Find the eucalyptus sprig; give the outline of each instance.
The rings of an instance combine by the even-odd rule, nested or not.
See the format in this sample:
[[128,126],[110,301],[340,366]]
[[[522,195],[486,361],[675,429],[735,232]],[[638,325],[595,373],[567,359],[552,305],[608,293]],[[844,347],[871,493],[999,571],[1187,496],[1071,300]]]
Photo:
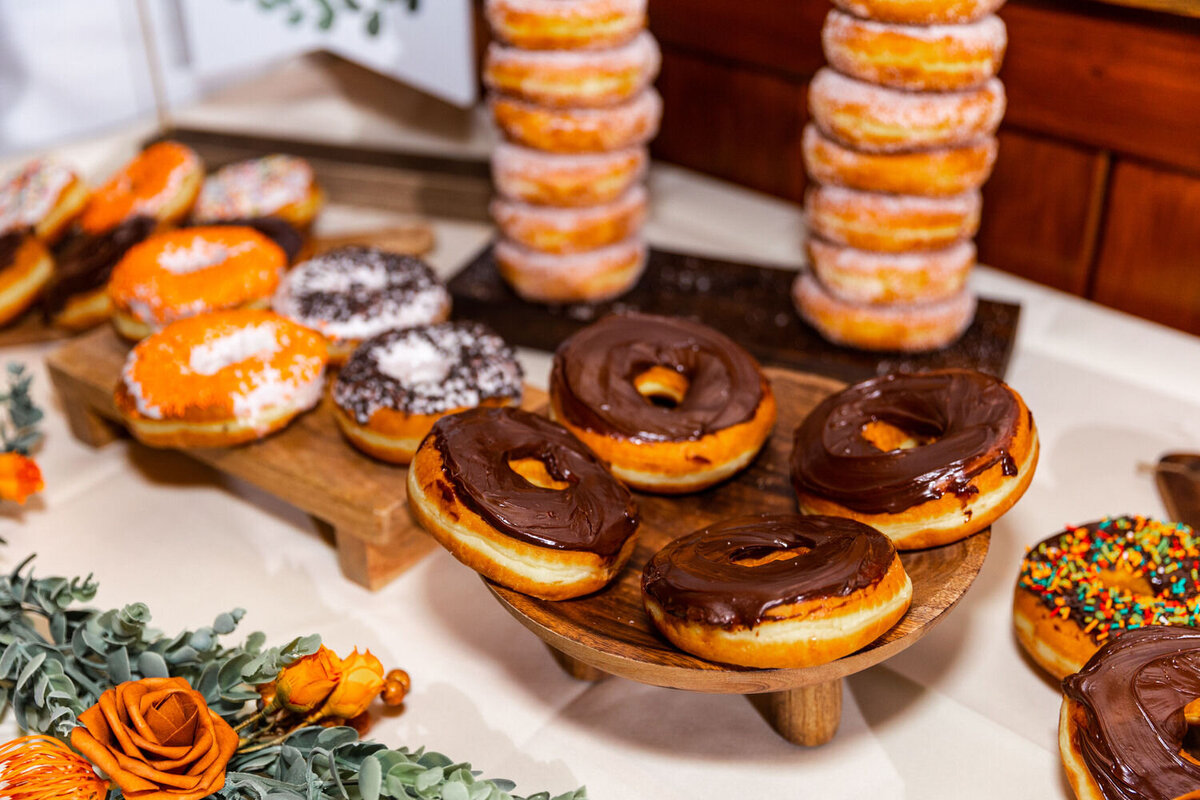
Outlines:
[[33,375],[27,374],[24,364],[8,363],[6,370],[7,384],[6,391],[0,393],[0,452],[15,452],[28,457],[42,439],[42,434],[38,429],[38,423],[43,419],[43,412],[32,400],[30,391]]
[[382,27],[383,14],[386,9],[403,5],[410,13],[414,13],[420,8],[420,0],[254,0],[258,7],[268,12],[284,14],[288,24],[295,26],[308,19],[315,19],[316,27],[321,30],[330,30],[341,13],[348,13],[363,17],[366,32],[373,37],[378,35]]

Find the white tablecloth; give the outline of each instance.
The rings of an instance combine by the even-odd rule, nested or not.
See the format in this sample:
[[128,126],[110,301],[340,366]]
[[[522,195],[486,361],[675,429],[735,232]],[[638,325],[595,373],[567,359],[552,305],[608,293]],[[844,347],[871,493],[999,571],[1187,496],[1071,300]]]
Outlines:
[[[1059,694],[1023,657],[1011,634],[1010,595],[1023,548],[1063,526],[1117,513],[1163,514],[1150,479],[1136,468],[1168,449],[1200,449],[1200,340],[1119,314],[983,267],[972,278],[978,292],[1023,304],[1020,332],[1008,379],[1032,408],[1042,436],[1041,464],[1026,498],[994,528],[991,551],[977,582],[954,612],[925,639],[892,661],[847,680],[842,727],[832,744],[809,750],[779,740],[742,697],[690,694],[611,679],[593,686],[564,676],[541,645],[492,600],[475,575],[440,550],[377,594],[343,580],[331,549],[305,515],[241,483],[229,481],[181,456],[121,441],[95,452],[71,438],[40,363],[50,345],[8,349],[0,358],[25,361],[35,368],[37,399],[48,408],[46,447],[39,456],[48,486],[25,510],[0,510],[0,569],[37,550],[40,574],[96,573],[101,606],[145,601],[165,631],[204,624],[233,605],[249,609],[243,630],[264,630],[274,641],[317,631],[340,653],[360,645],[412,673],[413,690],[403,714],[381,718],[372,735],[394,746],[423,744],[518,782],[520,789],[561,791],[585,783],[594,798],[682,800],[700,797],[840,798],[1069,797],[1058,759],[1055,735]],[[652,174],[652,242],[723,256],[798,265],[801,218],[794,207],[677,169],[659,166]],[[435,266],[448,276],[490,235],[486,226],[438,220]],[[97,175],[120,162],[141,130],[67,150],[64,154]],[[321,222],[339,230],[376,222],[351,209],[335,208]],[[545,385],[547,355],[524,352],[530,382]]]

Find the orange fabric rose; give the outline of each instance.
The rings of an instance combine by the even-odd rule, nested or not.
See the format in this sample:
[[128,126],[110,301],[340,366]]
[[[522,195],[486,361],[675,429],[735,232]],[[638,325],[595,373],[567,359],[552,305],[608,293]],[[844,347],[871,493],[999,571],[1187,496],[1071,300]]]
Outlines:
[[103,693],[96,704],[81,714],[79,720],[82,726],[72,730],[71,745],[112,779],[129,800],[199,800],[221,789],[225,782],[225,768],[238,746],[238,736],[226,722],[208,708],[202,696],[183,679],[177,678],[150,678],[123,683]]
[[299,659],[281,671],[275,682],[276,702],[290,711],[300,713],[311,711],[325,700],[338,684],[343,672],[342,660],[332,651],[322,645],[318,651]]
[[356,650],[342,662],[343,673],[337,686],[329,696],[321,710],[321,717],[331,716],[350,719],[363,713],[374,699],[382,691],[384,684],[384,670],[380,661],[368,651],[363,655]]
[[0,453],[0,499],[9,499],[23,505],[27,497],[40,491],[44,488],[43,478],[37,465],[32,459],[15,452]]

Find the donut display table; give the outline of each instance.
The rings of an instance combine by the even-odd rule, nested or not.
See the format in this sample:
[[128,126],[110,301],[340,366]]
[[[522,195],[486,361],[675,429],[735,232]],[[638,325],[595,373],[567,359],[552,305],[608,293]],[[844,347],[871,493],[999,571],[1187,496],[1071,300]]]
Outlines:
[[794,427],[822,399],[843,385],[823,377],[770,368],[766,369],[778,398],[779,418],[770,440],[751,467],[730,481],[705,492],[673,498],[638,494],[642,522],[637,549],[623,572],[604,590],[580,599],[554,602],[537,599],[488,583],[489,590],[514,617],[546,643],[562,667],[574,677],[594,681],[611,674],[643,683],[698,692],[746,695],[774,729],[788,741],[803,745],[821,745],[835,736],[841,713],[842,679],[885,661],[918,641],[958,603],[981,569],[991,541],[987,530],[951,545],[900,554],[914,586],[910,609],[893,629],[864,649],[828,664],[798,669],[751,669],[714,664],[677,650],[657,634],[643,610],[640,586],[642,569],[653,553],[671,540],[717,520],[748,513],[786,513],[796,511],[788,464]]

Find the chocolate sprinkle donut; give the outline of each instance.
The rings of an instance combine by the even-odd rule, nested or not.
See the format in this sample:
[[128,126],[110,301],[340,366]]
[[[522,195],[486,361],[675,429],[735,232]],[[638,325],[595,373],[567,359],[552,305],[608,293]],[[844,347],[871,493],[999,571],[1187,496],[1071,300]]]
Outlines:
[[271,303],[275,311],[334,340],[363,340],[385,331],[435,323],[445,318],[451,302],[449,293],[425,263],[417,258],[372,248],[352,246],[335,249],[300,264],[286,276]]
[[107,283],[114,267],[130,248],[149,237],[159,224],[153,217],[135,216],[120,223],[104,233],[92,234],[77,230],[69,235],[54,250],[56,265],[54,274],[43,292],[42,305],[46,316],[50,317],[63,310],[72,297],[103,288]]
[[512,348],[486,326],[476,322],[450,322],[425,327],[388,331],[363,342],[354,352],[339,374],[333,389],[333,398],[338,407],[365,426],[377,410],[385,408],[414,415],[434,414],[477,405],[487,399],[509,397],[518,403],[522,394],[523,373]]

